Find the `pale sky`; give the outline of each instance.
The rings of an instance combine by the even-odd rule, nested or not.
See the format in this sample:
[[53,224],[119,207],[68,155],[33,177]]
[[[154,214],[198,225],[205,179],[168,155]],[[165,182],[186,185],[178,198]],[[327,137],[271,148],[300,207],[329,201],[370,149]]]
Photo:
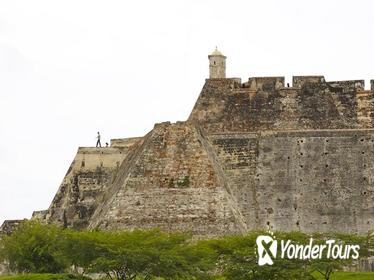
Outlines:
[[256,76],[285,76],[288,82],[293,75],[325,75],[327,80],[365,79],[369,89],[368,81],[374,78],[374,1],[368,0],[343,1],[313,0],[203,1],[154,0],[144,1],[59,1],[1,0],[0,5],[0,224],[5,219],[31,218],[32,211],[47,209],[53,198],[79,146],[94,146],[96,133],[100,130],[104,143],[111,138],[141,136],[151,130],[155,122],[186,120],[208,75],[208,55],[217,46],[227,57],[227,77],[241,77],[243,81]]

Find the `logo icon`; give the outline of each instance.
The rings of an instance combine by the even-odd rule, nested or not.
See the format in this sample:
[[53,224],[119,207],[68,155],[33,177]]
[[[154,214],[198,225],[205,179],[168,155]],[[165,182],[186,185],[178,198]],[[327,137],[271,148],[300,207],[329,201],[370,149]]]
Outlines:
[[273,259],[277,258],[276,257],[277,251],[277,242],[273,237],[265,235],[259,235],[256,240],[258,257],[258,266],[262,266],[266,264],[271,265],[273,264]]

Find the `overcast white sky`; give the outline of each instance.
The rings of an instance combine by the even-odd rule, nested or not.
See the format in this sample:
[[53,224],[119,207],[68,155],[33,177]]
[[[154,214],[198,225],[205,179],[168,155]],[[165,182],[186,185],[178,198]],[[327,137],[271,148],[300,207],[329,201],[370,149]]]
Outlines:
[[374,1],[367,0],[341,1],[295,1],[274,0],[242,1],[161,1],[77,1],[31,1],[1,0],[0,5],[0,224],[5,219],[29,218],[33,210],[47,209],[61,182],[79,146],[91,146],[95,144],[96,131],[100,131],[105,142],[112,138],[142,136],[152,128],[155,122],[185,120],[188,116],[208,74],[208,54],[217,46],[227,57],[227,77],[247,77],[281,75],[290,81],[292,75],[324,75],[329,80],[362,79],[374,79]]

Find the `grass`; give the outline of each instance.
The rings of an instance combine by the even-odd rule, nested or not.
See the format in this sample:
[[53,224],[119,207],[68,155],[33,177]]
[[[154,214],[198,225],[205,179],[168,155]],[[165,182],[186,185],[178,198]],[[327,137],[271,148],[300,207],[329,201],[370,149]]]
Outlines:
[[[374,272],[335,272],[334,274],[333,272],[330,278],[332,280],[373,280],[374,278]],[[319,280],[323,280],[324,278],[319,273],[313,275]]]
[[19,274],[21,275],[5,276],[0,277],[0,280],[86,280],[91,278],[84,277],[79,275],[65,274]]

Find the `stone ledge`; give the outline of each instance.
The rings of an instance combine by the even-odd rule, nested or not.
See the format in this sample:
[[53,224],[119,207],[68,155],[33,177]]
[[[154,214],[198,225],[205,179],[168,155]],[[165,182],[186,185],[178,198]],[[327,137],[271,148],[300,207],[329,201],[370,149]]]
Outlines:
[[120,150],[120,148],[108,147],[79,147],[78,149],[78,153],[82,154],[117,154]]

